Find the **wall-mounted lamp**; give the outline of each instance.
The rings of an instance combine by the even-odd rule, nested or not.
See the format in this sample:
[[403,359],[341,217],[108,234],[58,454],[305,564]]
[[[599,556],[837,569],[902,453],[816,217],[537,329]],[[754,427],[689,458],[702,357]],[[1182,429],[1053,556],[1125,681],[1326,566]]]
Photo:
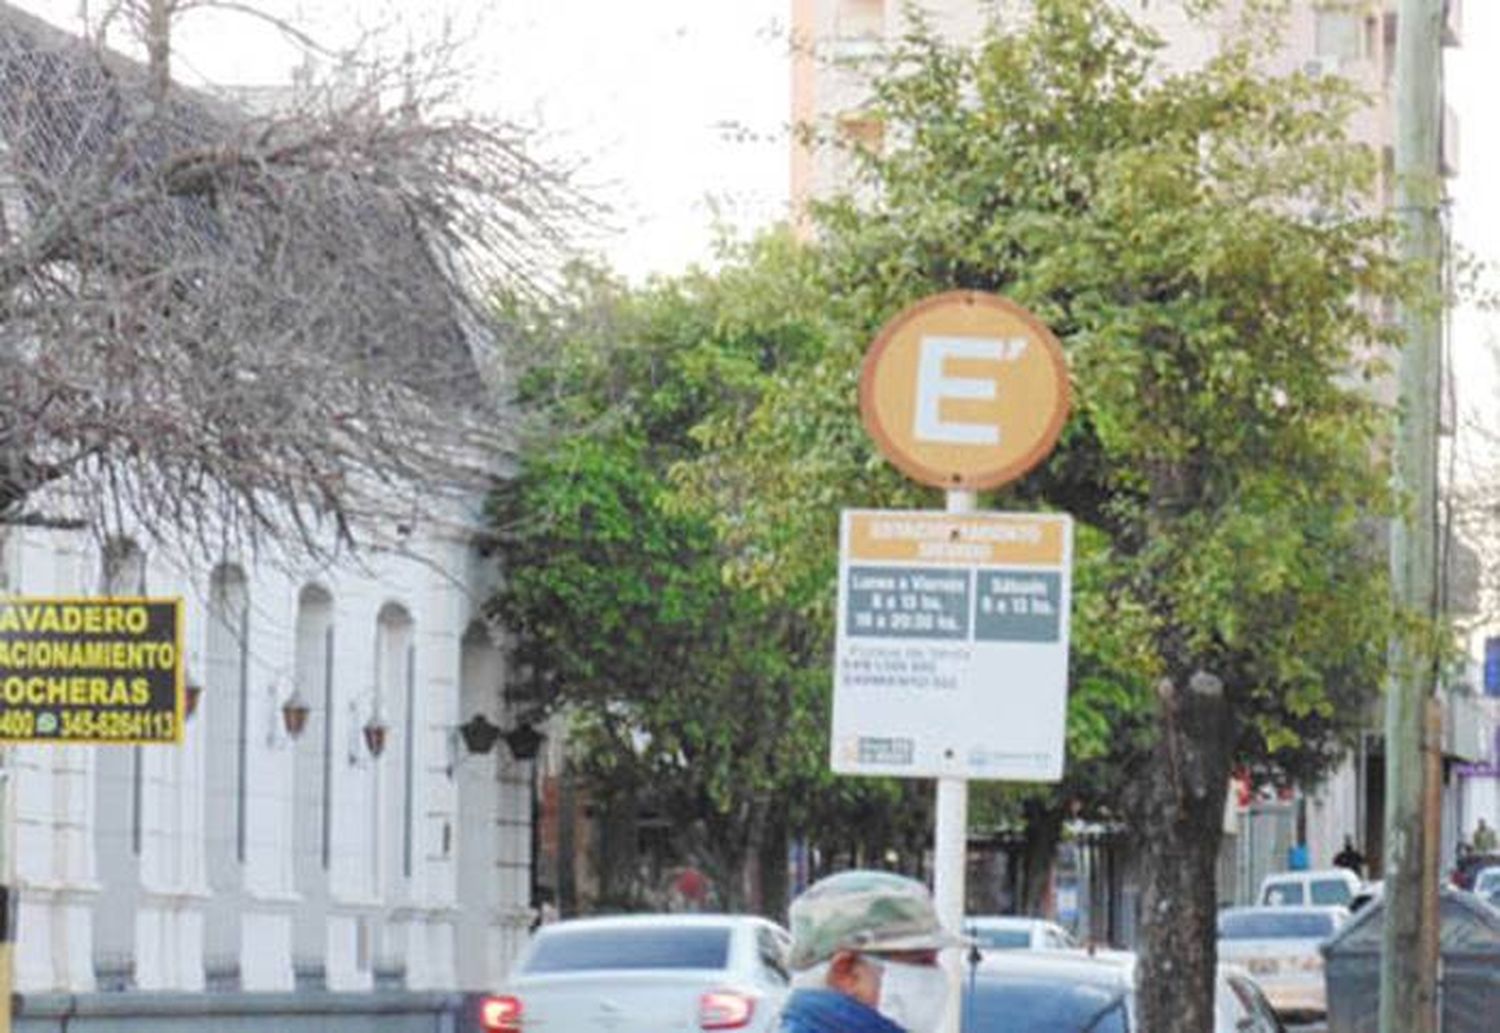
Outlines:
[[476,713],[471,719],[458,727],[458,731],[468,752],[472,754],[487,754],[493,749],[501,734],[501,729],[481,713]]
[[388,726],[377,712],[365,724],[361,730],[365,745],[370,755],[375,758],[380,757],[385,747],[388,731]]
[[203,686],[196,679],[191,672],[184,672],[184,720],[192,720],[203,692]]
[[288,736],[294,740],[300,737],[306,726],[310,713],[310,707],[297,690],[283,703],[281,710],[283,725]]
[[546,737],[530,723],[523,722],[504,734],[505,742],[514,759],[518,761],[535,760]]
[[[449,740],[450,760],[446,771],[451,779],[457,767],[470,755],[482,755],[490,753],[501,736],[501,729],[487,718],[483,713],[476,713],[470,720],[452,729]],[[460,756],[457,744],[461,739],[465,752]]]

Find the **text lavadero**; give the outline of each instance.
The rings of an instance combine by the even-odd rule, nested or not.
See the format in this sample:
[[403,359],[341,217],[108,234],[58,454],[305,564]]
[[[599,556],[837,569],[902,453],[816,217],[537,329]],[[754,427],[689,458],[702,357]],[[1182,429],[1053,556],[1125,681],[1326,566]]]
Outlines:
[[180,743],[183,717],[182,606],[180,599],[136,599],[17,598],[0,601],[0,742],[115,743],[119,744]]

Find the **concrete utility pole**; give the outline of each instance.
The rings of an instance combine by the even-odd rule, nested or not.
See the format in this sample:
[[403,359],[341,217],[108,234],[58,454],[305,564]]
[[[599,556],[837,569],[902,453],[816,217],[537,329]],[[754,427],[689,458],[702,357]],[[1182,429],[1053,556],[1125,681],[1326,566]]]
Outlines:
[[[1423,620],[1439,617],[1438,579],[1436,571],[1437,446],[1442,298],[1442,254],[1440,152],[1443,0],[1402,0],[1398,13],[1396,81],[1397,97],[1396,198],[1403,234],[1400,252],[1420,280],[1418,297],[1401,311],[1405,340],[1400,365],[1396,482],[1404,505],[1392,528],[1391,569],[1397,610]],[[1431,643],[1398,635],[1391,648],[1392,676],[1386,706],[1385,895],[1386,907],[1380,975],[1379,1033],[1435,1033],[1436,971],[1422,947],[1435,941],[1423,924],[1437,921],[1438,871],[1428,863],[1423,821],[1439,821],[1436,811],[1424,813],[1424,757],[1429,699],[1436,685]]]

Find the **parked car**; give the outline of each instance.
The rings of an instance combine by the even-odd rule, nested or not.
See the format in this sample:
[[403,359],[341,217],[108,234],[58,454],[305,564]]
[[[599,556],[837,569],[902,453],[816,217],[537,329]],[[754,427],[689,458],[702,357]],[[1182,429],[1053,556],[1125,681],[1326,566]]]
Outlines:
[[1348,907],[1362,888],[1363,882],[1354,872],[1343,868],[1279,872],[1263,878],[1257,900],[1260,906],[1333,906]]
[[759,1033],[774,1028],[774,1018],[790,988],[786,959],[790,935],[777,924],[751,916],[673,914],[577,919],[540,926],[501,991],[480,1003],[481,1026],[491,1033],[515,1033],[523,1029],[574,1030],[607,1029],[612,1033],[666,1033],[670,1031],[731,1030]]
[[[1141,1033],[1137,1017],[1135,956],[1127,952],[1110,952],[1092,955],[1083,951],[1000,951],[984,955],[977,965],[966,971],[962,999],[961,1033]],[[1252,979],[1229,966],[1220,966],[1216,985],[1214,1033],[1284,1033],[1283,1028]]]
[[994,915],[966,917],[964,921],[965,933],[983,950],[1028,949],[1077,949],[1080,945],[1072,934],[1056,923],[1035,917]]
[[1482,897],[1486,902],[1497,909],[1500,909],[1500,885],[1490,890],[1487,895]]
[[1327,999],[1324,963],[1319,947],[1337,932],[1349,918],[1349,910],[1341,907],[1248,907],[1224,909],[1218,915],[1218,954],[1221,961],[1243,967],[1257,981],[1276,1012],[1283,1017],[1318,1021],[1327,1014]]
[[1480,896],[1487,897],[1493,892],[1500,891],[1500,865],[1491,865],[1478,870],[1475,874],[1473,881],[1473,891]]
[[1475,877],[1480,870],[1500,865],[1500,853],[1468,853],[1458,859],[1450,875],[1451,884],[1460,889],[1472,890]]

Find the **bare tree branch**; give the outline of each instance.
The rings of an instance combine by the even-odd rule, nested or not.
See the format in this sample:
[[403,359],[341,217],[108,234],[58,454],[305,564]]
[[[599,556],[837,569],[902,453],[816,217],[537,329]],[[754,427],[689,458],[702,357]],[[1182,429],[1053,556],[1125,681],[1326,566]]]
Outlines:
[[[455,105],[453,42],[439,41],[395,61],[351,60],[299,91],[241,106],[158,82],[145,70],[0,5],[0,431],[0,516],[13,517],[34,501],[109,533],[125,523],[163,538],[184,537],[206,549],[288,534],[313,549],[353,539],[368,525],[449,511],[489,478],[510,442],[507,422],[492,402],[498,334],[488,297],[491,290],[546,292],[568,249],[569,231],[599,215],[562,170],[533,158],[534,139],[515,125],[476,116]],[[120,12],[176,14],[205,5],[197,0],[121,0]]]

